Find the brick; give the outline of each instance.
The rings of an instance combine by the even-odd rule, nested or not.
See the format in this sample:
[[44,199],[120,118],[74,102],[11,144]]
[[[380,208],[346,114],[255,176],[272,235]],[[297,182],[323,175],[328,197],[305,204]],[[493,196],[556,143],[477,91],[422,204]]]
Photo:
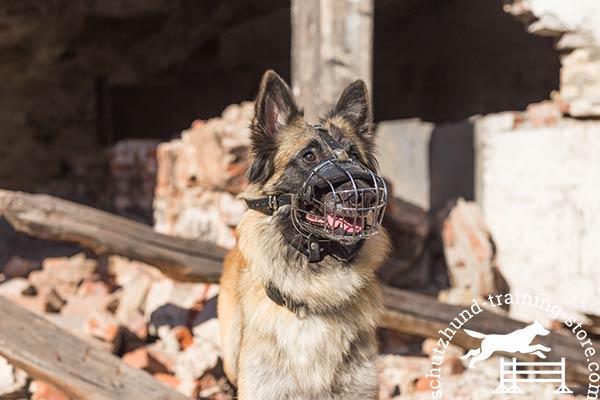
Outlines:
[[88,334],[104,341],[113,343],[118,340],[120,332],[120,326],[116,319],[112,315],[107,312],[93,311],[86,319],[84,325],[84,331]]
[[230,105],[223,113],[221,118],[214,118],[207,121],[196,121],[191,128],[182,133],[181,138],[160,145],[157,152],[158,168],[154,207],[155,228],[158,232],[192,238],[201,238],[229,248],[235,244],[235,235],[232,228],[238,223],[245,210],[244,202],[234,197],[248,186],[244,176],[249,164],[249,126],[253,111],[252,103]]
[[435,390],[429,385],[438,385],[435,381],[439,380],[437,378],[433,377],[422,376],[417,379],[417,380],[415,384],[415,390],[423,392],[427,391],[431,391]]
[[528,105],[525,114],[527,120],[532,126],[537,127],[555,125],[562,118],[561,105],[551,101],[544,101],[540,103],[535,103]]
[[39,291],[48,290],[54,288],[61,298],[66,299],[70,296],[75,294],[80,284],[87,279],[92,280],[98,265],[95,260],[86,258],[84,254],[80,253],[71,257],[46,258],[43,262],[43,267],[41,271],[33,271],[29,276],[30,281]]
[[44,300],[45,304],[45,311],[51,313],[58,313],[63,307],[67,302],[62,298],[60,296],[54,288],[53,288],[43,295]]
[[168,371],[165,365],[161,363],[158,359],[154,357],[152,353],[146,348],[142,347],[130,352],[125,354],[122,358],[124,362],[136,368],[145,370],[151,373],[167,373]]
[[485,297],[489,294],[497,292],[494,269],[494,254],[489,232],[486,226],[479,206],[473,202],[468,202],[460,198],[455,204],[450,205],[448,210],[441,215],[447,214],[442,223],[442,237],[445,257],[452,290],[464,292],[464,297],[455,293],[452,297],[458,300],[458,304],[470,302],[473,297]]
[[191,332],[189,328],[185,326],[178,326],[172,329],[174,334],[180,345],[180,350],[185,350],[189,348],[193,343],[193,337]]
[[161,326],[175,327],[176,326],[189,326],[192,316],[191,310],[199,303],[204,301],[207,293],[206,284],[184,283],[176,282],[169,279],[160,279],[152,283],[146,299],[144,313],[149,322],[150,333],[154,335]]
[[78,297],[97,296],[99,297],[106,296],[110,293],[110,288],[105,282],[85,279],[82,283],[77,290],[76,294]]

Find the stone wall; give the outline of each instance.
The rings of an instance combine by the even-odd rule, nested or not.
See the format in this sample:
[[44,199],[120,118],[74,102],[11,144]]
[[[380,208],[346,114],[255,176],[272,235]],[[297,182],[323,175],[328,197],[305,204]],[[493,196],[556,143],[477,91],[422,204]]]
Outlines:
[[529,32],[543,36],[553,36],[558,37],[556,48],[564,53],[561,58],[560,95],[569,107],[568,114],[577,117],[600,117],[600,8],[595,0],[574,0],[570,1],[550,0],[514,0],[505,7],[508,12],[525,21],[528,26]]

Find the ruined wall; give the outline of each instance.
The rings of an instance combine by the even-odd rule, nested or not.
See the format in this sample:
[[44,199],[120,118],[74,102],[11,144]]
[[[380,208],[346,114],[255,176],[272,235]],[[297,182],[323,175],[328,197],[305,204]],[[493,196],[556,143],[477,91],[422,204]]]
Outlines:
[[[597,155],[600,150],[600,124],[597,120],[600,110],[600,79],[598,57],[600,46],[600,9],[597,2],[582,0],[567,2],[548,0],[518,0],[506,5],[505,10],[523,20],[532,34],[556,37],[556,45],[561,54],[561,73],[560,90],[552,95],[552,100],[530,105],[524,113],[513,112],[489,115],[475,120],[477,167],[476,186],[477,198],[498,247],[499,265],[513,289],[541,295],[569,310],[597,315],[600,308],[599,295],[600,279],[596,271],[599,262],[597,244],[599,240],[600,168]],[[517,317],[534,318],[516,305],[513,311]]]
[[556,48],[564,53],[561,58],[560,95],[569,107],[568,114],[577,117],[596,117],[600,115],[600,8],[595,0],[575,0],[566,2],[558,0],[515,0],[505,7],[507,11],[524,21],[528,26],[529,32],[543,36],[558,37]]

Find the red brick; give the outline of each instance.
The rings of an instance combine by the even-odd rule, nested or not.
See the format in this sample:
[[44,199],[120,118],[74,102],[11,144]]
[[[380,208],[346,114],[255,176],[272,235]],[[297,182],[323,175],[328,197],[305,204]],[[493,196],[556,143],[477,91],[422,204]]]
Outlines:
[[84,331],[92,336],[107,342],[115,342],[118,338],[120,331],[120,326],[114,317],[107,312],[95,311],[85,319]]
[[126,363],[136,368],[145,370],[151,373],[167,373],[168,371],[166,367],[149,352],[147,348],[142,347],[128,353],[123,356],[122,360]]
[[539,103],[535,103],[528,105],[525,113],[528,121],[535,127],[547,126],[556,124],[562,117],[561,106],[553,101],[544,101]]
[[77,290],[77,296],[83,297],[92,296],[105,296],[109,294],[110,290],[107,284],[101,281],[88,280],[84,280]]
[[[423,376],[419,378],[418,378],[415,384],[415,390],[418,391],[432,391],[435,389],[430,385],[439,386],[439,381],[438,379],[434,377],[429,377]],[[438,381],[437,383],[435,382]]]
[[177,326],[172,329],[172,331],[179,342],[181,350],[185,350],[190,347],[193,343],[193,336],[189,328],[184,326]]

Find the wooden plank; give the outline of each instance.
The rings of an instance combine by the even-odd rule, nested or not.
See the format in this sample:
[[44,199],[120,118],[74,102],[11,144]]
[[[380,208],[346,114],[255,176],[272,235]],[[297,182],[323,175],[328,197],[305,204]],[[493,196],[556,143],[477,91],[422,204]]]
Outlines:
[[0,325],[0,354],[15,366],[24,370],[33,377],[50,383],[74,398],[90,400],[140,400],[182,400],[187,398],[164,385],[147,373],[123,363],[120,359],[106,351],[95,348],[53,324],[0,296],[0,307],[2,321]]
[[0,190],[0,213],[18,230],[39,238],[74,242],[91,249],[99,254],[106,253],[120,255],[154,265],[168,276],[177,280],[197,282],[217,282],[220,276],[222,260],[227,251],[213,244],[182,238],[176,238],[155,232],[151,227],[119,217],[109,213],[47,195]]
[[345,86],[357,79],[363,79],[371,90],[373,25],[373,0],[292,0],[292,83],[294,94],[299,103],[305,109],[305,118],[311,122],[317,122],[317,118],[333,107]]

